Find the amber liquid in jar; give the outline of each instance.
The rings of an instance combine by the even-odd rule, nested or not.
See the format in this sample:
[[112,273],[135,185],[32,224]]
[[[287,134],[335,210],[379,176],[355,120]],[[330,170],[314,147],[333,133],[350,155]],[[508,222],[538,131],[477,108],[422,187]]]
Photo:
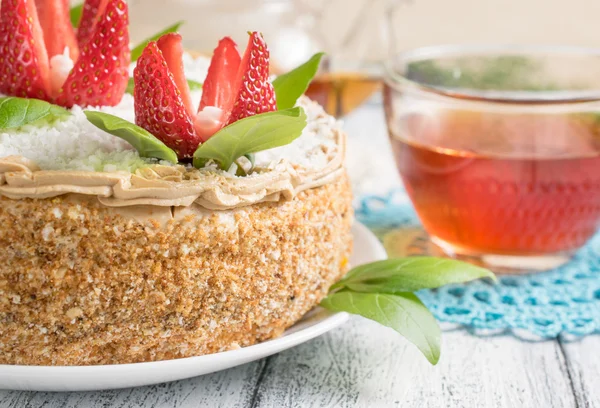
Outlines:
[[307,96],[321,104],[329,114],[338,117],[348,114],[362,104],[377,91],[381,88],[381,80],[368,74],[360,73],[335,72],[322,74],[313,79],[306,92]]
[[508,255],[535,255],[575,250],[591,238],[600,227],[600,114],[593,113],[559,114],[513,114],[448,110],[429,115],[412,114],[401,119],[402,123],[390,124],[392,146],[402,179],[425,228],[437,242],[464,254],[481,253]]

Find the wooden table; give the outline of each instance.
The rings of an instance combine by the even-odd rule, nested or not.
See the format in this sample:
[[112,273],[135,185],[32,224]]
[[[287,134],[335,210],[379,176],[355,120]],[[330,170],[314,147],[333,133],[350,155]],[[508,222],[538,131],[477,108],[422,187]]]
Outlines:
[[[43,393],[0,391],[0,408],[72,408],[105,407],[134,408],[175,407],[179,408],[210,407],[462,407],[600,408],[600,336],[589,336],[572,344],[562,341],[527,342],[508,335],[484,337],[475,337],[462,329],[444,332],[441,363],[433,367],[409,344],[393,331],[356,316],[339,328],[305,344],[263,360],[211,375],[173,383],[125,390],[83,393]],[[381,166],[393,167],[387,149],[380,106],[371,104],[357,111],[346,122],[355,152],[381,151]],[[356,180],[357,188],[369,188],[368,183]],[[380,186],[370,186],[373,190],[388,188],[379,178]],[[361,169],[351,169],[356,179]],[[368,143],[368,148],[363,148],[361,144]]]

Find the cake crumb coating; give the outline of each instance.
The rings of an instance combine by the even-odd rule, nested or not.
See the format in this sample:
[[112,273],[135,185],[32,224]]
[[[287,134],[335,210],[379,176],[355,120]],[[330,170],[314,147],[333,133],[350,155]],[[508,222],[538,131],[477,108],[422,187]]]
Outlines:
[[248,346],[280,335],[320,302],[332,284],[346,272],[352,245],[351,228],[353,216],[349,183],[345,177],[337,182],[302,192],[293,200],[274,203],[263,203],[239,209],[218,212],[174,208],[170,220],[146,219],[123,215],[93,199],[72,195],[46,199],[10,199],[0,196],[0,364],[47,365],[90,365],[144,362],[195,356]]

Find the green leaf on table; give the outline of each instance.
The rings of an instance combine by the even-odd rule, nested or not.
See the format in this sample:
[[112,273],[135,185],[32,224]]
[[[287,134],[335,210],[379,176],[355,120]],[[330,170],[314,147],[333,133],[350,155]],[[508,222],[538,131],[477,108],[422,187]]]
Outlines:
[[287,73],[280,75],[273,81],[273,85],[276,96],[277,108],[281,110],[290,108],[294,106],[301,95],[304,94],[313,78],[316,74],[318,70],[320,62],[324,54],[322,52],[314,55],[306,62],[298,67]]
[[139,44],[131,50],[131,61],[133,62],[137,61],[142,54],[145,48],[149,42],[158,40],[159,38],[168,33],[176,32],[185,21],[180,21],[168,27],[156,34],[146,39]]
[[343,290],[338,292],[331,293],[321,301],[321,306],[332,311],[349,313],[359,315],[393,329],[415,345],[423,354],[431,364],[437,364],[440,356],[441,332],[436,320],[432,314],[416,295],[409,293],[388,294],[384,293],[361,293]]
[[166,160],[176,164],[178,161],[177,154],[149,132],[142,128],[134,124],[116,116],[101,112],[85,110],[84,113],[89,121],[95,126],[104,131],[127,141],[136,149],[141,157],[154,158]]
[[18,128],[25,125],[36,124],[46,124],[69,117],[72,114],[67,110],[59,106],[41,100],[29,98],[9,97],[0,98],[0,129],[5,129]]
[[413,292],[423,289],[431,289],[450,284],[466,282],[477,279],[486,278],[496,279],[493,273],[486,269],[460,261],[450,259],[427,257],[407,257],[409,258],[390,259],[362,265],[352,269],[343,279],[333,285],[331,289],[347,288],[354,291],[361,292],[394,293]]
[[[188,79],[187,81],[190,89],[192,91],[194,91],[202,89],[203,85],[202,83],[192,80]],[[133,78],[130,78],[127,85],[126,89],[126,93],[131,94],[132,94],[133,96],[135,83]]]
[[73,27],[76,28],[78,27],[80,22],[84,6],[82,2],[79,4],[71,7],[70,10],[70,20]]
[[224,170],[228,170],[237,159],[248,154],[253,153],[285,145],[290,143],[301,135],[302,131],[306,125],[306,114],[302,108],[298,107],[290,109],[265,113],[248,117],[235,122],[225,127],[212,136],[209,140],[200,145],[194,154],[194,166],[198,168],[203,166],[209,160],[214,160]]

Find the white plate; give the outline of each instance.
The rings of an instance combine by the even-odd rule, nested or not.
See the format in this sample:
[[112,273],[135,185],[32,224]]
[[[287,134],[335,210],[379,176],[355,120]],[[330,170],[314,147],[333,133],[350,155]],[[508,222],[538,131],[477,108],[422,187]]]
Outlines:
[[[345,313],[331,313],[321,308],[317,308],[305,316],[301,321],[286,331],[282,337],[244,348],[236,350],[194,357],[154,362],[130,364],[95,366],[28,366],[0,365],[0,389],[6,389],[40,391],[85,391],[124,388],[149,385],[183,379],[211,373],[243,364],[272,355],[312,339],[344,323],[350,317]],[[350,261],[353,266],[386,258],[385,250],[373,234],[363,225],[356,223],[353,228],[354,242],[354,252]]]

